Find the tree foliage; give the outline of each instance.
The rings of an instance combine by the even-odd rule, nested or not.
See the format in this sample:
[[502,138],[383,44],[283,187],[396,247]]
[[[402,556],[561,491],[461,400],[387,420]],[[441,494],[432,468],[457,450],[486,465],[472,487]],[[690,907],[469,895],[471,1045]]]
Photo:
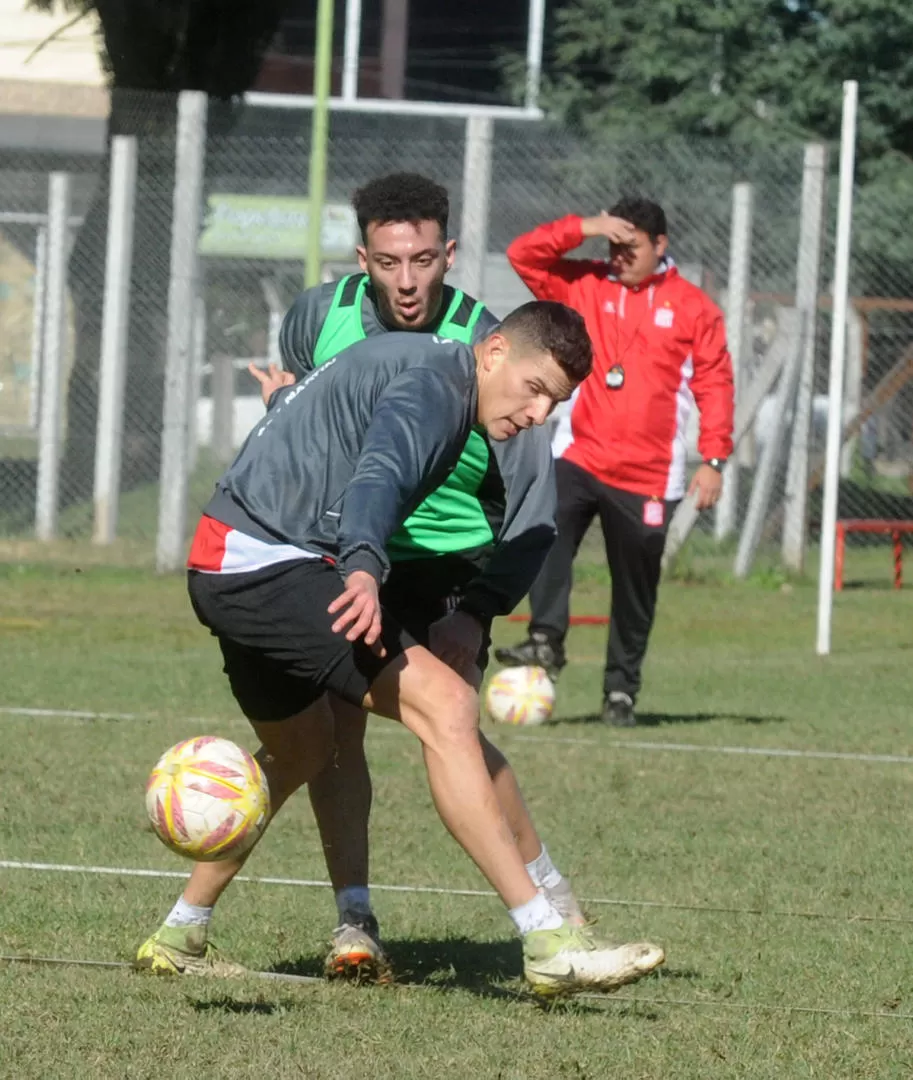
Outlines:
[[[556,12],[553,51],[542,98],[547,109],[567,124],[604,143],[630,138],[691,139],[720,136],[741,149],[746,163],[764,153],[788,155],[798,140],[822,139],[836,146],[840,131],[843,80],[859,81],[855,250],[858,254],[855,288],[888,295],[904,295],[913,290],[913,243],[896,224],[910,217],[910,194],[913,189],[913,149],[913,7],[908,0],[652,0],[570,0]],[[784,228],[795,215],[795,207],[781,207]],[[713,161],[697,166],[695,180],[712,171]],[[830,166],[835,174],[837,153],[833,153]],[[755,179],[747,165],[743,178]]]

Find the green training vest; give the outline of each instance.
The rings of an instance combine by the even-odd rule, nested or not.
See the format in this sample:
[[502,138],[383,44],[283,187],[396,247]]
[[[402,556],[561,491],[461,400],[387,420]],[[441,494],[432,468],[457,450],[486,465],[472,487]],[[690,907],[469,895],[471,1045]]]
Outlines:
[[[456,467],[444,483],[423,502],[389,541],[386,549],[393,561],[464,551],[490,544],[495,537],[477,496],[489,466],[490,451],[484,437],[473,430]],[[313,366],[318,367],[346,348],[366,338],[361,316],[364,293],[369,281],[367,273],[346,276],[338,283],[330,308],[319,334],[313,357]],[[440,336],[470,344],[475,326],[483,310],[483,305],[455,289],[453,298],[441,322],[434,332]]]

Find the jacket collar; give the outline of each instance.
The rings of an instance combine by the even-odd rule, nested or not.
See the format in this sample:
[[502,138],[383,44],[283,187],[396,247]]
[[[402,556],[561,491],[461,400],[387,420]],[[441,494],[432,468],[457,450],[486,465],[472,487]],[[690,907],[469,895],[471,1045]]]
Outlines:
[[[664,280],[673,278],[678,276],[678,271],[674,261],[671,256],[665,255],[661,260],[655,272],[636,286],[625,287],[640,290],[659,283]],[[608,281],[618,282],[618,278],[609,272],[606,275]]]

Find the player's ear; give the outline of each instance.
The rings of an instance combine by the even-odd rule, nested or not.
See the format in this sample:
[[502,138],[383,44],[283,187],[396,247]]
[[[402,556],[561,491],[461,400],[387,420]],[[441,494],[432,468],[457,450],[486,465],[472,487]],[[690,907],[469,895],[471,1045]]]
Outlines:
[[660,259],[663,258],[666,253],[668,246],[668,236],[660,234],[662,235],[657,236],[655,243],[655,250],[657,255]]
[[450,239],[445,244],[445,261],[446,271],[451,270],[454,264],[457,246],[457,241],[454,239]]
[[496,331],[488,337],[482,360],[483,370],[490,371],[499,366],[506,356],[509,350],[509,344],[505,336],[500,331]]
[[367,272],[368,268],[367,252],[365,246],[357,245],[355,250],[357,255],[359,266],[363,272]]

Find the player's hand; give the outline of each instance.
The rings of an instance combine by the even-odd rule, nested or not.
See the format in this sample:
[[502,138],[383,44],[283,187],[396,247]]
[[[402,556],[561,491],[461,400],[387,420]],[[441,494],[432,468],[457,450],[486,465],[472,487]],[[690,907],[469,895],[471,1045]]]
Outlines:
[[462,676],[470,672],[476,663],[483,639],[483,628],[479,621],[469,613],[460,610],[449,613],[429,626],[429,649],[435,656]]
[[380,640],[381,626],[381,610],[378,585],[373,576],[365,571],[354,571],[346,578],[344,592],[330,604],[327,610],[332,615],[340,615],[330,627],[334,633],[345,633],[346,640],[351,643],[363,638],[365,644],[378,656],[383,657],[387,654]]
[[695,503],[696,509],[700,511],[713,507],[718,501],[722,490],[722,475],[710,465],[702,464],[695,472],[688,491],[689,495],[696,494]]
[[296,380],[293,373],[279,369],[275,364],[270,363],[267,370],[263,370],[251,362],[248,366],[247,370],[260,384],[262,398],[264,405],[268,405],[270,399],[277,389],[293,385]]
[[605,209],[598,215],[582,219],[581,227],[584,237],[593,237],[598,236],[607,238],[611,243],[623,246],[631,244],[634,239],[634,226],[625,219],[611,215]]

